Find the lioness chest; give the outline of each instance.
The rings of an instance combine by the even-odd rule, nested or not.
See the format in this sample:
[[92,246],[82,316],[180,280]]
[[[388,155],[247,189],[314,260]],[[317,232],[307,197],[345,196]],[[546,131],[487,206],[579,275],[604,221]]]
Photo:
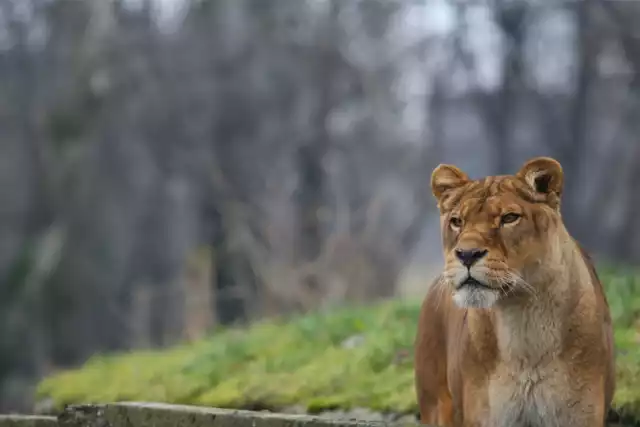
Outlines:
[[487,415],[485,419],[489,420],[485,427],[558,427],[567,425],[570,409],[574,404],[569,377],[566,368],[559,362],[551,362],[545,366],[533,368],[528,367],[516,369],[512,366],[500,366],[488,379],[486,386],[486,405]]
[[456,425],[467,427],[565,427],[575,421],[573,416],[576,398],[567,369],[560,361],[552,361],[541,367],[519,367],[500,365],[490,374],[483,377],[473,376],[473,374],[463,375],[463,393],[459,415]]
[[[493,364],[482,356],[493,352],[474,351],[472,345],[463,357],[463,369],[461,378],[464,385],[464,427],[564,427],[570,425],[579,425],[582,420],[592,418],[594,409],[581,403],[580,390],[584,388],[585,378],[575,378],[576,366],[572,365],[573,361],[561,358],[559,334],[552,332],[552,328],[539,322],[526,322],[527,326],[514,331],[497,329],[497,348],[502,358],[490,369],[486,369]],[[511,322],[510,327],[518,324]]]

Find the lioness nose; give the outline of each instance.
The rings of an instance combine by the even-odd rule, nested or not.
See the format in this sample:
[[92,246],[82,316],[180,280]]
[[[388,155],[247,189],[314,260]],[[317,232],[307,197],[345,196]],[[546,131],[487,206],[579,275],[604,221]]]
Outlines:
[[489,252],[483,249],[473,248],[475,249],[456,249],[455,252],[456,256],[465,267],[469,268],[483,257]]

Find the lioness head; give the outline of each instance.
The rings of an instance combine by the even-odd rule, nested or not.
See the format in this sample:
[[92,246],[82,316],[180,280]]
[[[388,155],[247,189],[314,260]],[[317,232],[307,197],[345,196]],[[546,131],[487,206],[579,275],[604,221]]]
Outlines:
[[440,165],[432,172],[431,187],[440,209],[443,247],[445,261],[444,280],[452,287],[454,300],[460,307],[489,308],[498,302],[512,297],[535,294],[533,278],[538,277],[548,258],[557,244],[553,230],[562,224],[560,214],[560,201],[563,185],[563,175],[561,165],[552,158],[542,157],[527,161],[516,175],[494,176],[472,181],[464,172],[452,165]]

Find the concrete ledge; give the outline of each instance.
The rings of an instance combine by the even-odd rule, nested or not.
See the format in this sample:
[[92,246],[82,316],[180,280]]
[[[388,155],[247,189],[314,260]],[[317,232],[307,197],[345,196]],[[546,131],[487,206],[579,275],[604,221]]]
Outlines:
[[58,423],[56,417],[34,416],[8,415],[0,415],[0,427],[58,427]]
[[[381,427],[388,426],[403,427],[403,424],[370,421],[346,420],[337,420],[305,415],[279,414],[275,413],[219,409],[213,408],[148,403],[120,403],[116,404],[70,406],[58,416],[56,427],[357,427]],[[49,427],[53,425],[40,425],[28,424],[26,422],[17,424],[4,424],[0,423],[0,427]],[[409,424],[414,427],[419,424]]]
[[[81,405],[68,407],[57,417],[38,416],[0,415],[0,427],[383,427],[387,426],[400,427],[419,427],[418,423],[390,423],[378,421],[366,421],[354,419],[331,419],[313,416],[222,409],[214,408],[150,403],[116,403],[100,405]],[[610,424],[611,427],[616,426],[621,427],[623,424]],[[633,423],[627,425],[637,425]]]

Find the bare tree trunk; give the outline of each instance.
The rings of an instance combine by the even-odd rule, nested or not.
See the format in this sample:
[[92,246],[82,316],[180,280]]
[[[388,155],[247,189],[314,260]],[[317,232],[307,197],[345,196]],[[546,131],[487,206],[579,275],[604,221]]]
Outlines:
[[134,284],[131,291],[132,307],[130,311],[130,323],[132,332],[130,336],[129,348],[150,348],[152,344],[150,327],[151,321],[151,313],[152,289],[148,284],[144,283]]
[[[610,248],[612,257],[623,262],[638,262],[640,258],[637,241],[640,236],[640,226],[638,220],[640,216],[640,194],[637,190],[637,185],[640,180],[640,149],[634,140],[631,150],[630,157],[631,170],[627,175],[627,180],[622,184],[625,192],[624,200],[625,204],[623,218],[617,229],[612,233]],[[629,94],[631,101],[627,111],[628,120],[623,121],[631,130],[630,135],[638,135],[637,116],[640,111],[640,45],[634,33],[636,18],[640,11],[634,3],[625,4],[623,9],[618,5],[605,1],[598,2],[607,13],[614,23],[619,31],[620,41],[627,62],[633,70],[633,77],[629,85]],[[608,188],[613,177],[603,182],[604,191]],[[607,205],[599,200],[599,210],[605,211]]]
[[587,240],[590,228],[584,224],[584,218],[581,214],[582,208],[579,203],[581,175],[583,167],[583,156],[575,154],[587,152],[589,143],[588,138],[588,130],[589,102],[591,91],[596,74],[597,48],[593,33],[592,22],[592,0],[586,0],[575,4],[578,30],[578,44],[579,60],[572,108],[569,119],[569,139],[559,142],[556,156],[563,166],[565,181],[565,192],[563,204],[563,216],[568,228],[581,241]]
[[[314,79],[314,86],[317,90],[318,102],[311,121],[312,134],[309,140],[304,142],[299,148],[296,156],[299,184],[296,200],[299,233],[298,240],[298,249],[299,261],[303,264],[314,262],[319,258],[322,250],[323,238],[322,211],[326,203],[327,181],[323,163],[329,149],[330,137],[327,126],[327,121],[334,106],[334,100],[332,94],[336,62],[335,42],[336,22],[340,8],[338,0],[330,0],[329,11],[320,48],[321,53],[318,57],[318,62],[313,71]],[[312,273],[305,276],[303,285],[308,292],[315,294],[321,292],[321,284],[318,277]]]
[[[300,147],[297,154],[297,166],[300,179],[297,199],[299,236],[298,241],[298,252],[301,262],[308,263],[315,261],[320,256],[323,238],[322,226],[320,216],[326,200],[326,181],[322,161],[326,154],[328,135],[324,124],[324,120],[320,120],[320,116],[326,114],[326,104],[321,107],[322,111],[318,113],[313,127],[320,126],[325,129],[316,131],[313,141]],[[311,290],[316,290],[319,285],[314,277],[309,277],[306,286]]]
[[623,219],[614,234],[613,257],[620,262],[629,263],[636,263],[640,257],[638,255],[638,246],[637,241],[640,236],[640,228],[638,219],[640,216],[640,193],[637,189],[637,186],[640,181],[640,147],[636,144],[631,151],[631,155],[633,159],[631,170],[628,174],[628,180],[623,184],[626,191],[625,204]]
[[514,122],[518,88],[522,81],[524,50],[524,43],[526,35],[526,19],[528,11],[527,6],[523,2],[505,5],[502,0],[497,4],[496,21],[499,25],[506,40],[506,51],[502,60],[502,80],[497,99],[497,108],[493,110],[494,114],[490,121],[493,132],[493,141],[495,165],[494,165],[496,173],[501,174],[509,173],[511,166],[511,162],[514,157],[512,147],[513,143],[511,132]]
[[[529,8],[524,2],[505,4],[503,0],[497,0],[494,10],[495,20],[501,29],[505,39],[506,51],[502,59],[502,78],[496,98],[492,93],[486,94],[476,81],[476,92],[473,96],[485,129],[492,144],[494,163],[493,167],[496,174],[502,174],[510,172],[511,162],[513,158],[513,144],[511,132],[515,115],[518,88],[522,83],[524,52],[524,44],[526,33],[526,19]],[[477,73],[473,57],[464,46],[463,38],[466,34],[468,25],[466,15],[468,6],[461,3],[457,7],[457,13],[458,27],[454,34],[454,47],[459,59],[469,73]]]
[[[444,154],[444,148],[446,137],[444,133],[447,109],[443,75],[439,74],[435,78],[432,95],[425,98],[425,108],[429,113],[428,122],[425,127],[425,133],[428,133],[428,140],[421,149],[421,160],[419,165],[420,169],[417,178],[418,182],[429,182],[431,172],[441,160]],[[401,235],[400,244],[405,255],[411,253],[420,241],[425,222],[434,207],[428,192],[424,191],[416,195],[417,209],[413,220]]]
[[188,255],[186,260],[182,279],[184,296],[183,318],[182,323],[184,327],[182,331],[182,338],[190,341],[194,341],[204,337],[214,324],[213,300],[214,300],[212,284],[213,258],[211,251],[209,247],[195,249]]

